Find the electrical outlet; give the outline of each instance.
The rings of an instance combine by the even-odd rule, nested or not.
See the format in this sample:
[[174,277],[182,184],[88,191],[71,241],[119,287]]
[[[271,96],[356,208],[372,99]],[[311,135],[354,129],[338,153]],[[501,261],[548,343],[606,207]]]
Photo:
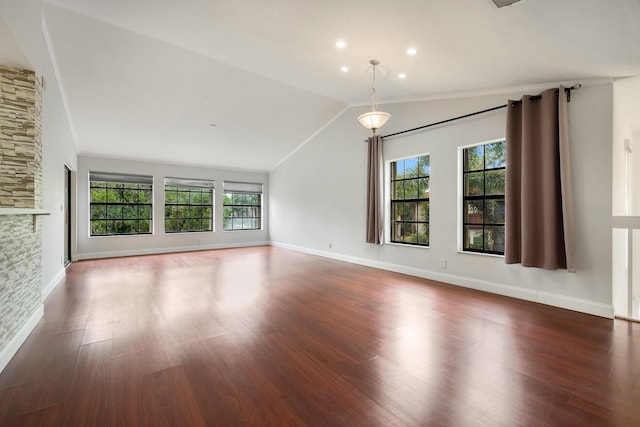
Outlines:
[[447,262],[446,258],[441,258],[440,262],[440,266],[442,269],[446,269],[447,267]]

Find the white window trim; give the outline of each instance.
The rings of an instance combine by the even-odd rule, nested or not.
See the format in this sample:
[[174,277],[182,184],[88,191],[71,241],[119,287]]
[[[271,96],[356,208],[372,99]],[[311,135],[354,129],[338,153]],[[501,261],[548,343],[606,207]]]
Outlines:
[[[176,235],[212,234],[216,232],[216,211],[215,200],[216,196],[215,179],[192,179],[186,178],[164,177],[164,185],[162,191],[162,215],[163,235],[167,236]],[[171,232],[166,232],[166,186],[180,186],[180,184],[183,186],[209,188],[212,190],[212,230],[210,231]]]
[[413,245],[395,242],[391,242],[391,228],[390,224],[391,220],[391,213],[390,209],[391,203],[391,186],[390,188],[391,171],[390,166],[392,162],[409,159],[422,156],[429,156],[429,184],[431,187],[431,172],[432,168],[431,163],[431,152],[427,152],[420,154],[416,154],[385,160],[384,167],[384,212],[383,220],[384,224],[383,233],[383,244],[392,246],[407,247],[419,249],[429,249],[431,241],[431,197],[429,197],[429,245]]
[[[87,210],[88,214],[87,229],[87,238],[90,239],[117,238],[139,238],[153,236],[156,234],[155,229],[156,225],[155,214],[155,193],[156,189],[155,176],[151,175],[110,172],[99,172],[91,170],[87,172]],[[110,175],[123,177],[128,176],[135,177],[150,178],[150,184],[152,185],[151,194],[152,205],[151,208],[152,215],[151,220],[151,233],[146,234],[98,235],[91,235],[91,188],[92,176],[96,177]]]
[[506,141],[506,137],[505,137],[459,146],[457,147],[458,151],[457,160],[458,164],[457,171],[457,183],[458,181],[457,195],[457,252],[461,254],[493,257],[504,258],[504,255],[485,253],[479,252],[465,251],[462,244],[463,236],[463,217],[464,213],[463,208],[463,194],[464,190],[463,175],[463,150],[469,148],[499,142]]

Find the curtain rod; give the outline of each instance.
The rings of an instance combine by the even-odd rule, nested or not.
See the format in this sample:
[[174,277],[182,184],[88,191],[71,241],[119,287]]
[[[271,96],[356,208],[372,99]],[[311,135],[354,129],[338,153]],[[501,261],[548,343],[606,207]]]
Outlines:
[[[454,121],[485,113],[505,108],[509,105],[507,103],[502,105],[498,106],[452,118],[433,123],[402,131],[397,132],[387,135],[382,136],[382,138],[387,138],[410,132],[435,126]],[[572,90],[578,89],[583,86],[579,83],[564,89],[568,96],[567,101],[570,102],[570,94]],[[530,97],[536,99],[540,97],[538,96],[536,97]],[[367,142],[367,139],[364,140]]]

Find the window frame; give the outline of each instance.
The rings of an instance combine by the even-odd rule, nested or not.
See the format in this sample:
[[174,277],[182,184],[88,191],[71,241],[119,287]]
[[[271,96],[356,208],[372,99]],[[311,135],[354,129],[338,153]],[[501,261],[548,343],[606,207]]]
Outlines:
[[[164,210],[164,234],[203,233],[211,233],[215,232],[215,180],[192,179],[165,177],[164,180],[163,202]],[[167,225],[169,221],[181,221],[184,220],[199,220],[202,225],[202,221],[209,220],[210,229],[187,230],[169,231]],[[209,208],[210,213],[209,217],[203,216],[195,217],[190,215],[187,217],[181,216],[175,217],[167,215],[167,209],[174,207],[187,207],[191,213],[193,207],[205,208]],[[201,204],[191,204],[191,197],[194,193],[202,195],[206,191],[210,192],[210,204],[199,203]],[[176,203],[167,203],[167,191],[172,192],[176,192]],[[179,193],[187,193],[188,197],[189,203],[180,203]],[[168,188],[173,188],[176,190],[168,190]],[[180,189],[189,189],[187,191]]]
[[429,159],[429,173],[424,176],[412,178],[413,179],[428,178],[429,182],[429,191],[431,183],[431,152],[426,152],[419,154],[414,154],[407,156],[391,159],[385,161],[385,209],[384,216],[385,244],[396,245],[406,247],[429,249],[431,244],[430,223],[431,204],[430,197],[430,193],[428,198],[403,199],[401,200],[409,203],[413,202],[417,203],[424,202],[428,202],[428,210],[427,221],[399,221],[419,224],[427,224],[427,243],[418,243],[393,241],[392,236],[394,225],[397,221],[392,218],[393,206],[394,202],[393,195],[393,182],[400,181],[405,181],[408,179],[394,180],[393,178],[392,163],[409,159],[419,158],[427,156]]
[[[483,237],[485,226],[491,226],[506,227],[506,218],[504,223],[486,223],[483,211],[483,219],[481,224],[473,223],[465,223],[465,202],[468,200],[500,200],[505,201],[506,192],[501,195],[486,195],[486,188],[483,184],[483,196],[465,196],[465,175],[470,173],[479,172],[484,172],[486,179],[486,171],[504,170],[506,175],[506,137],[490,140],[466,145],[458,147],[458,222],[458,252],[461,253],[504,258],[504,252],[481,249],[477,249],[465,248],[465,244],[464,240],[465,236],[464,230],[466,225],[481,225],[483,230]],[[505,143],[505,166],[497,168],[486,168],[486,156],[483,160],[483,169],[471,171],[465,171],[464,165],[466,149],[498,143]],[[483,248],[484,246],[484,236],[483,238]]]
[[[153,176],[146,175],[119,173],[90,171],[88,178],[88,237],[93,238],[131,236],[146,236],[154,234],[154,191],[155,189]],[[138,185],[147,185],[151,187],[147,188],[137,188],[136,191],[142,191],[149,192],[149,203],[102,202],[94,202],[93,197],[92,190],[96,188],[104,188],[107,192],[104,197],[108,199],[109,184]],[[94,221],[103,221],[107,222],[112,221],[149,221],[149,232],[93,234],[93,225]],[[136,206],[136,218],[124,218],[124,212],[121,218],[109,218],[109,206]],[[105,217],[93,218],[93,206],[99,205],[105,206],[104,213]],[[140,217],[140,206],[148,208],[149,217]],[[104,187],[94,186],[93,182],[99,182],[106,183]]]
[[[254,231],[259,231],[263,230],[263,183],[258,183],[231,181],[223,181],[222,226],[223,232]],[[225,225],[227,219],[243,219],[243,224],[245,219],[257,220],[259,227],[249,228],[232,228],[227,228]],[[227,204],[226,199],[229,194],[233,200],[234,196],[245,195],[249,195],[256,196],[257,204],[253,204],[237,203]],[[232,211],[235,209],[244,211],[246,209],[258,209],[258,216],[247,216],[243,215],[229,218],[226,215],[226,208],[230,207]]]

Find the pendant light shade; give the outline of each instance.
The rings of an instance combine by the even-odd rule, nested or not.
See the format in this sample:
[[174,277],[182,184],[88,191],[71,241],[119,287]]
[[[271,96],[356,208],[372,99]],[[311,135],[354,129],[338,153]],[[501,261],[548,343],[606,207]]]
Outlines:
[[377,129],[383,126],[387,122],[390,117],[390,114],[385,112],[379,111],[370,111],[359,116],[358,120],[362,126],[368,129],[373,130]]
[[371,111],[360,115],[358,118],[360,124],[367,129],[372,130],[374,134],[376,130],[383,126],[387,122],[390,117],[390,114],[382,111],[377,111],[377,97],[375,89],[376,66],[379,65],[379,61],[374,59],[369,61],[372,66],[372,71],[373,77],[371,95]]

